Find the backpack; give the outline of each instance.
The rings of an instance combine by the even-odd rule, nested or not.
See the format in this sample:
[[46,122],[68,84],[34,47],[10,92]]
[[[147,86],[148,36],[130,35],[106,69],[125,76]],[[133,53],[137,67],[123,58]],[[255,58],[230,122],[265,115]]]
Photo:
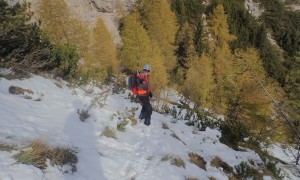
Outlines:
[[130,75],[128,79],[128,89],[131,90],[134,95],[137,95],[138,94],[137,89],[137,74],[132,74],[134,75]]

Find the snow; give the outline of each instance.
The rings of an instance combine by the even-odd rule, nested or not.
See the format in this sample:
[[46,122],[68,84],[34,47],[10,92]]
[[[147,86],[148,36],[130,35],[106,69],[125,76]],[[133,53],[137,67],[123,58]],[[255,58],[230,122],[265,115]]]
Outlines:
[[[66,180],[99,179],[106,179],[110,180],[125,179],[147,180],[162,179],[182,180],[188,177],[194,177],[203,180],[213,177],[219,180],[228,179],[227,175],[219,168],[212,167],[210,163],[213,158],[217,156],[232,167],[250,159],[257,164],[263,163],[260,157],[253,151],[236,151],[219,142],[220,132],[216,130],[207,128],[206,131],[194,131],[193,127],[186,126],[183,121],[172,122],[172,117],[153,112],[151,123],[149,127],[140,122],[135,126],[128,124],[125,132],[118,131],[117,126],[130,112],[133,108],[137,108],[134,115],[137,120],[141,105],[129,102],[127,90],[124,94],[113,94],[109,86],[98,88],[91,85],[80,87],[69,87],[66,82],[38,76],[32,76],[31,78],[22,80],[8,80],[0,77],[0,142],[12,144],[25,145],[37,139],[44,140],[53,147],[62,146],[75,150],[78,158],[77,171],[73,173],[63,173],[61,167],[48,163],[47,169],[41,170],[31,165],[18,164],[13,157],[19,150],[11,152],[0,151],[0,179],[6,180],[25,179],[35,180],[46,179]],[[33,99],[26,99],[21,95],[10,94],[8,90],[11,85],[32,90],[35,94],[29,94]],[[188,153],[197,153],[207,162],[205,171],[189,161]],[[172,165],[170,161],[160,160],[166,156],[183,158],[185,164],[185,168]],[[106,137],[101,135],[106,126],[116,129],[116,139]],[[90,117],[83,122],[79,118],[78,111],[88,109]],[[180,96],[176,97],[176,93],[171,91],[171,99],[175,101],[180,100]],[[0,74],[8,74],[10,70],[0,70]],[[166,124],[170,129],[162,129],[162,123]],[[100,104],[92,105],[98,97]],[[273,179],[265,175],[264,180]],[[171,136],[175,133],[180,140]],[[285,154],[277,150],[276,154]],[[290,175],[291,179],[296,176]]]

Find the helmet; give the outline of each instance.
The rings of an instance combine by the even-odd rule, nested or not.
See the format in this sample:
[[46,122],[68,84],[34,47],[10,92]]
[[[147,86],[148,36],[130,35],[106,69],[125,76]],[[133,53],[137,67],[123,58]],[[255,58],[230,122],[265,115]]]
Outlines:
[[148,64],[146,64],[143,69],[143,70],[150,71],[151,71],[151,66]]

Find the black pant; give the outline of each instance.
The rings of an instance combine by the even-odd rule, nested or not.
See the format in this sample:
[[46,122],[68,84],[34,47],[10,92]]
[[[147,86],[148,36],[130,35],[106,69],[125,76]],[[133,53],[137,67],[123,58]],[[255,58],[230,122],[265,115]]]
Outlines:
[[149,126],[151,124],[150,120],[151,120],[152,111],[152,107],[150,103],[150,98],[147,94],[147,96],[137,96],[137,97],[140,101],[142,105],[142,109],[140,113],[139,119],[145,119],[144,122],[145,125]]

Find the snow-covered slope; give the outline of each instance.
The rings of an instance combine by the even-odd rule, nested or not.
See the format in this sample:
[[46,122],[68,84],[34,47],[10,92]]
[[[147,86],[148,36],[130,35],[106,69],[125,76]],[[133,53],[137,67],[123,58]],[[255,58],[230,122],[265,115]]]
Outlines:
[[[19,150],[15,150],[10,153],[0,150],[0,179],[9,179],[35,180],[46,179],[99,180],[106,179],[110,180],[131,179],[142,180],[147,179],[152,180],[163,179],[182,180],[188,178],[192,178],[204,180],[213,177],[219,180],[228,179],[226,173],[220,168],[211,166],[211,160],[217,156],[232,167],[248,160],[257,165],[263,162],[254,151],[236,151],[219,142],[220,132],[209,128],[205,131],[193,131],[192,127],[186,125],[181,121],[174,122],[171,117],[154,112],[152,116],[152,124],[148,127],[139,122],[135,125],[127,124],[125,132],[117,131],[117,125],[122,121],[133,114],[136,119],[140,110],[140,104],[130,103],[127,90],[124,94],[113,94],[111,87],[104,87],[100,89],[91,85],[90,86],[71,88],[64,82],[33,75],[31,78],[22,80],[8,80],[0,77],[0,142],[22,145],[27,144],[36,139],[42,139],[52,146],[60,146],[69,147],[77,152],[78,161],[77,170],[74,174],[61,172],[61,167],[49,165],[47,169],[41,170],[31,165],[18,164],[13,157]],[[205,171],[189,161],[188,153],[194,153],[204,158],[207,163]],[[24,95],[14,95],[9,92],[9,86],[14,86],[33,91]],[[106,127],[115,128],[117,139],[109,138],[101,135]],[[84,121],[80,121],[78,111],[89,109],[89,118]],[[186,165],[179,167],[171,164],[173,158],[182,158]],[[1,74],[10,72],[6,70],[1,70]],[[265,176],[265,180],[272,178]],[[164,129],[161,124],[165,124]]]

